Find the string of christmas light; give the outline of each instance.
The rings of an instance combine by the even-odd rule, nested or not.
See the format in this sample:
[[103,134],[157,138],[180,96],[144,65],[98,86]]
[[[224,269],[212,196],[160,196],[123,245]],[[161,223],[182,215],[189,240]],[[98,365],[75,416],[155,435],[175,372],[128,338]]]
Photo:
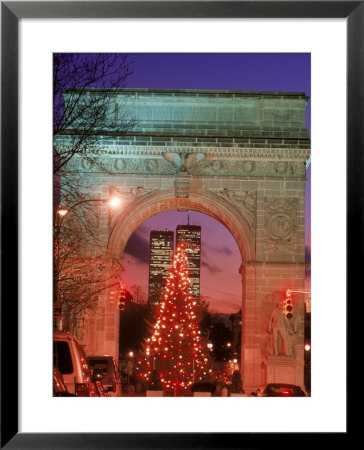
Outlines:
[[144,358],[138,359],[138,374],[147,382],[151,380],[153,370],[157,370],[160,381],[165,391],[172,391],[179,395],[188,389],[193,382],[201,380],[207,373],[208,359],[205,352],[206,342],[201,336],[199,328],[199,303],[192,295],[192,282],[189,276],[187,255],[184,249],[184,244],[180,243],[176,250],[160,298],[160,302],[155,311],[155,322],[152,334],[146,341],[144,345]]

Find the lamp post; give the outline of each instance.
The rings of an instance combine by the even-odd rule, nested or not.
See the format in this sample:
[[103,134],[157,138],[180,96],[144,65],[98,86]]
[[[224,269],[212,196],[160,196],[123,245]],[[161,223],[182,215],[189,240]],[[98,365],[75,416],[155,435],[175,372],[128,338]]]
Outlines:
[[210,352],[211,364],[211,372],[213,369],[213,359],[214,361],[212,353],[213,351],[213,344],[212,342],[208,342],[207,346]]
[[133,351],[129,351],[128,355],[127,368],[127,394],[130,395],[130,379],[133,373],[133,361],[134,353]]
[[307,294],[309,295],[308,300],[305,300],[306,308],[306,312],[310,313],[311,311],[311,291],[309,290],[301,289],[303,290],[295,289],[287,289],[286,292],[286,296],[289,297],[291,296],[291,293],[298,293]]
[[74,209],[83,204],[88,203],[108,203],[110,207],[114,208],[120,205],[121,201],[119,197],[113,197],[109,199],[84,199],[77,202],[68,208],[60,206],[56,213],[54,228],[54,259],[53,263],[54,269],[53,293],[54,315],[54,327],[58,328],[62,327],[62,321],[61,317],[62,313],[62,304],[59,293],[60,256],[61,231],[64,220]]
[[304,342],[306,343],[304,347],[304,383],[309,392],[311,389],[311,344],[310,346],[311,338],[311,290],[303,289],[286,289],[286,296],[290,297],[291,293],[295,293],[308,294],[308,299],[305,300],[305,306],[306,306],[304,314]]
[[118,197],[113,197],[109,199],[84,199],[79,201],[75,203],[70,207],[68,208],[60,206],[57,211],[57,221],[60,216],[59,225],[60,226],[61,226],[66,215],[67,215],[74,209],[78,206],[85,203],[99,202],[102,203],[108,203],[110,207],[117,207],[121,204],[121,199]]
[[306,388],[310,393],[311,391],[311,345],[307,342],[304,347],[304,362],[305,366],[304,371],[304,383]]

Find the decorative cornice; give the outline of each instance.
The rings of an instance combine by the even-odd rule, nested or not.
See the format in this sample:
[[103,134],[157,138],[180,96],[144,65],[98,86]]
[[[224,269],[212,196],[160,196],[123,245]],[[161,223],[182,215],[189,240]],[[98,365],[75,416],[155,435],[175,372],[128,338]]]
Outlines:
[[104,157],[96,156],[91,157],[89,154],[87,158],[74,157],[67,167],[69,172],[94,173],[126,174],[165,175],[172,175],[180,173],[189,174],[195,176],[222,176],[259,177],[273,177],[300,178],[305,177],[306,173],[305,159],[264,159],[237,157],[229,157],[229,155],[214,156],[208,156],[198,162],[198,158],[193,158],[194,155],[205,156],[203,153],[195,154],[186,154],[186,157],[182,158],[180,153],[176,153],[176,159],[171,158],[168,160],[158,155],[153,157],[145,155],[116,155]]
[[[88,156],[97,157],[107,157],[122,156],[128,158],[147,156],[162,156],[166,153],[191,154],[205,154],[210,157],[237,158],[266,159],[269,160],[283,160],[306,161],[309,157],[311,153],[311,149],[301,148],[294,149],[284,148],[258,148],[219,147],[217,148],[208,146],[194,147],[186,145],[186,142],[179,145],[164,146],[122,145],[98,146],[88,149]],[[69,146],[57,144],[55,147],[61,150],[66,150]]]

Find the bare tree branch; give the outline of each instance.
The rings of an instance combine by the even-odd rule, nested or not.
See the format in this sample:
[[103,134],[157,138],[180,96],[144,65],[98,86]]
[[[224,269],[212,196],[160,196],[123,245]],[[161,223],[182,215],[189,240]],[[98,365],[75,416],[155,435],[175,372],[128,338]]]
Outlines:
[[[75,155],[86,156],[93,146],[100,138],[97,132],[111,124],[113,115],[115,112],[113,88],[120,88],[125,87],[126,80],[132,73],[131,69],[132,61],[129,60],[128,55],[114,54],[75,54],[60,53],[54,54],[53,81],[53,136],[65,134],[72,135],[71,143],[65,148],[54,147],[54,174],[59,174]],[[136,120],[126,114],[121,114],[118,118],[117,125],[112,125],[118,133],[124,133],[133,127]],[[100,88],[103,88],[102,95],[100,95]]]

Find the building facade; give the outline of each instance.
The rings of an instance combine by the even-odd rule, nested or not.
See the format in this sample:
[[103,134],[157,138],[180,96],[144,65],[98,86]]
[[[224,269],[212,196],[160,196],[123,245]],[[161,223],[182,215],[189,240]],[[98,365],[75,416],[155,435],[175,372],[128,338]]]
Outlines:
[[161,291],[164,284],[164,281],[168,274],[172,259],[174,246],[174,235],[173,231],[165,230],[153,230],[150,234],[150,249],[149,272],[149,277],[148,300],[149,304],[157,304],[159,303]]
[[188,265],[189,273],[192,283],[192,288],[194,297],[198,299],[200,295],[200,271],[201,249],[201,227],[194,225],[178,225],[176,231],[176,247],[183,241],[188,260]]

